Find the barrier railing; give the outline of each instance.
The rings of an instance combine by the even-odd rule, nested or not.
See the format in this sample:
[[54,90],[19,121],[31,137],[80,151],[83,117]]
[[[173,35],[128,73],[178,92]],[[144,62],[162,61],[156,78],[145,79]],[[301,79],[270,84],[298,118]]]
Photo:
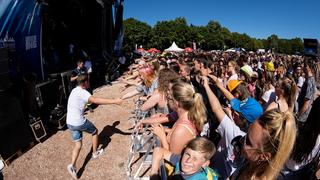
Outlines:
[[[130,144],[128,163],[126,167],[126,172],[128,179],[141,180],[145,179],[149,179],[145,172],[142,173],[143,168],[146,168],[146,171],[151,167],[152,159],[152,154],[153,150],[156,145],[156,136],[152,132],[148,130],[149,125],[147,125],[141,129],[135,126],[142,120],[150,116],[150,112],[144,112],[140,110],[140,108],[144,102],[140,100],[136,100],[135,105],[134,116],[130,118],[133,122],[134,128],[131,137],[131,146]],[[137,168],[133,168],[134,164]]]

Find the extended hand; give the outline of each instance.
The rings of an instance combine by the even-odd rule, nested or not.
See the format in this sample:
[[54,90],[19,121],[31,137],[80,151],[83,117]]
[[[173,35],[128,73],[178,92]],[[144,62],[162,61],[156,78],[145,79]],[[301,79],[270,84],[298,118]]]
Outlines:
[[115,98],[113,103],[116,104],[120,105],[123,101],[121,98],[116,98],[116,100]]
[[166,136],[165,133],[165,131],[162,125],[160,124],[151,124],[151,128],[150,128],[152,132],[160,138],[160,139]]

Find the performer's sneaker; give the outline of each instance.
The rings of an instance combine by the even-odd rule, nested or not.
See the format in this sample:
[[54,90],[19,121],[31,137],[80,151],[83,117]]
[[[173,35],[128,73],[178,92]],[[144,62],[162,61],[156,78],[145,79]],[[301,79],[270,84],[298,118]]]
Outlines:
[[71,164],[70,163],[67,167],[67,169],[70,174],[74,179],[78,179],[75,167]]
[[93,159],[97,158],[103,153],[103,149],[99,149],[94,153],[92,153],[92,157]]

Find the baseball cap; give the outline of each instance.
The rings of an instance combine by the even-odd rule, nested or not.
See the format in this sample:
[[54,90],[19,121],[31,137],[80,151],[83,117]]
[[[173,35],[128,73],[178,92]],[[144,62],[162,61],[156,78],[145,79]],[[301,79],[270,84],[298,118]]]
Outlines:
[[253,72],[252,68],[248,65],[243,65],[245,66],[241,67],[241,70],[245,73],[251,77],[253,73]]
[[228,88],[231,93],[241,82],[242,84],[242,81],[236,80],[230,80],[228,84],[227,85]]
[[273,62],[269,62],[267,63],[266,64],[266,70],[269,71],[273,71],[271,72],[275,71],[274,65]]
[[257,119],[263,114],[263,110],[261,105],[254,99],[250,97],[242,101],[236,98],[234,98],[230,101],[231,107],[234,110],[241,114],[242,117],[246,119],[249,123],[252,123]]

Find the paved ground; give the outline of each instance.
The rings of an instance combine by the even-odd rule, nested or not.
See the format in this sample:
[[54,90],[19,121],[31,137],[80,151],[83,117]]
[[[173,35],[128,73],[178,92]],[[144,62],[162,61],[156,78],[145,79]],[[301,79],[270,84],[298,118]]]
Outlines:
[[[80,179],[92,179],[115,180],[126,179],[125,169],[125,165],[127,162],[130,140],[130,130],[131,124],[128,120],[133,109],[133,100],[129,99],[120,105],[105,105],[97,107],[93,113],[88,112],[87,117],[95,124],[98,129],[102,147],[104,147],[104,152],[102,156],[97,159],[90,159],[91,141],[91,135],[84,134],[83,146],[77,162],[77,168],[79,172]],[[71,150],[73,146],[71,139],[70,132],[67,130],[63,130],[58,132],[42,143],[37,144],[37,145],[17,159],[9,166],[4,169],[3,174],[5,180],[51,180],[60,179],[65,180],[72,179],[68,173],[66,168],[71,160]],[[95,91],[94,95],[98,97],[104,97],[108,98],[113,97],[118,97],[125,92],[121,92],[122,86],[121,84],[115,84],[112,86],[105,86]]]

